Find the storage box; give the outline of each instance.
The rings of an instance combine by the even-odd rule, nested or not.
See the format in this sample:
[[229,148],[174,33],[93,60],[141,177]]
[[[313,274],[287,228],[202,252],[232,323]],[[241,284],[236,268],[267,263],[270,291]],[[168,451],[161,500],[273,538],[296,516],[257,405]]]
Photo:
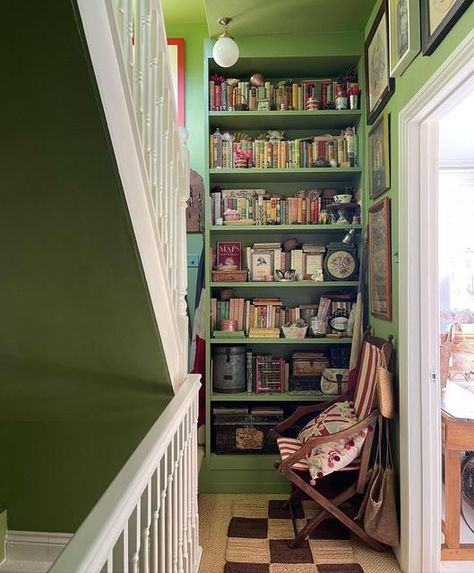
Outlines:
[[214,419],[213,423],[215,438],[215,454],[278,453],[277,441],[270,434],[270,430],[283,420],[283,415],[271,415],[233,414],[216,414],[214,410]]
[[213,270],[212,273],[212,282],[247,282],[248,278],[248,270]]

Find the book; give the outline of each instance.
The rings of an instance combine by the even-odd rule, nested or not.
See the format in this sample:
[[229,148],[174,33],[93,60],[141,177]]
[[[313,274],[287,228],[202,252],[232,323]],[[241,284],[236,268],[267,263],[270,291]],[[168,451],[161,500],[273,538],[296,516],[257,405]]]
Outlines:
[[241,241],[217,241],[217,254],[216,265],[218,269],[227,269],[225,268],[241,270]]

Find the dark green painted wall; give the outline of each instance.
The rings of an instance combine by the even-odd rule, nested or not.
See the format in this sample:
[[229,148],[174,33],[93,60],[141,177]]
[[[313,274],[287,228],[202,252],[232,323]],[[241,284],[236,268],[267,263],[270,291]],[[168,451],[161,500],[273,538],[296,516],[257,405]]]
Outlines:
[[0,283],[0,402],[1,406],[0,507],[8,508],[9,528],[27,530],[74,531],[169,400],[171,392],[160,341],[104,119],[75,18],[73,6],[69,0],[42,3],[30,1],[7,3],[2,16],[10,23],[3,32],[3,75],[6,80],[0,93],[2,120],[0,142],[0,228],[2,277]]

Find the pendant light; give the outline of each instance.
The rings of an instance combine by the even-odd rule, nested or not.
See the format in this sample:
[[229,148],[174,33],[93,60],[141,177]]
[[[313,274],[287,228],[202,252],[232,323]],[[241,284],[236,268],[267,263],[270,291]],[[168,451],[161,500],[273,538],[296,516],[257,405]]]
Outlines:
[[222,31],[213,47],[213,57],[216,63],[221,67],[225,68],[230,67],[237,62],[239,55],[239,47],[233,39],[228,33],[228,27],[232,20],[230,17],[223,17],[218,20],[218,23],[225,29]]

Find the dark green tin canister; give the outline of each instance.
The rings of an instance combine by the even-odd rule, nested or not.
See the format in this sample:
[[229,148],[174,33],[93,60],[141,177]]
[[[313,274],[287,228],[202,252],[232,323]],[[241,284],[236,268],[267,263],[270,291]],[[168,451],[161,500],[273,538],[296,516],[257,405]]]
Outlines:
[[229,393],[245,392],[246,386],[245,367],[246,355],[244,346],[224,346],[214,348],[213,355],[213,388],[214,392]]

